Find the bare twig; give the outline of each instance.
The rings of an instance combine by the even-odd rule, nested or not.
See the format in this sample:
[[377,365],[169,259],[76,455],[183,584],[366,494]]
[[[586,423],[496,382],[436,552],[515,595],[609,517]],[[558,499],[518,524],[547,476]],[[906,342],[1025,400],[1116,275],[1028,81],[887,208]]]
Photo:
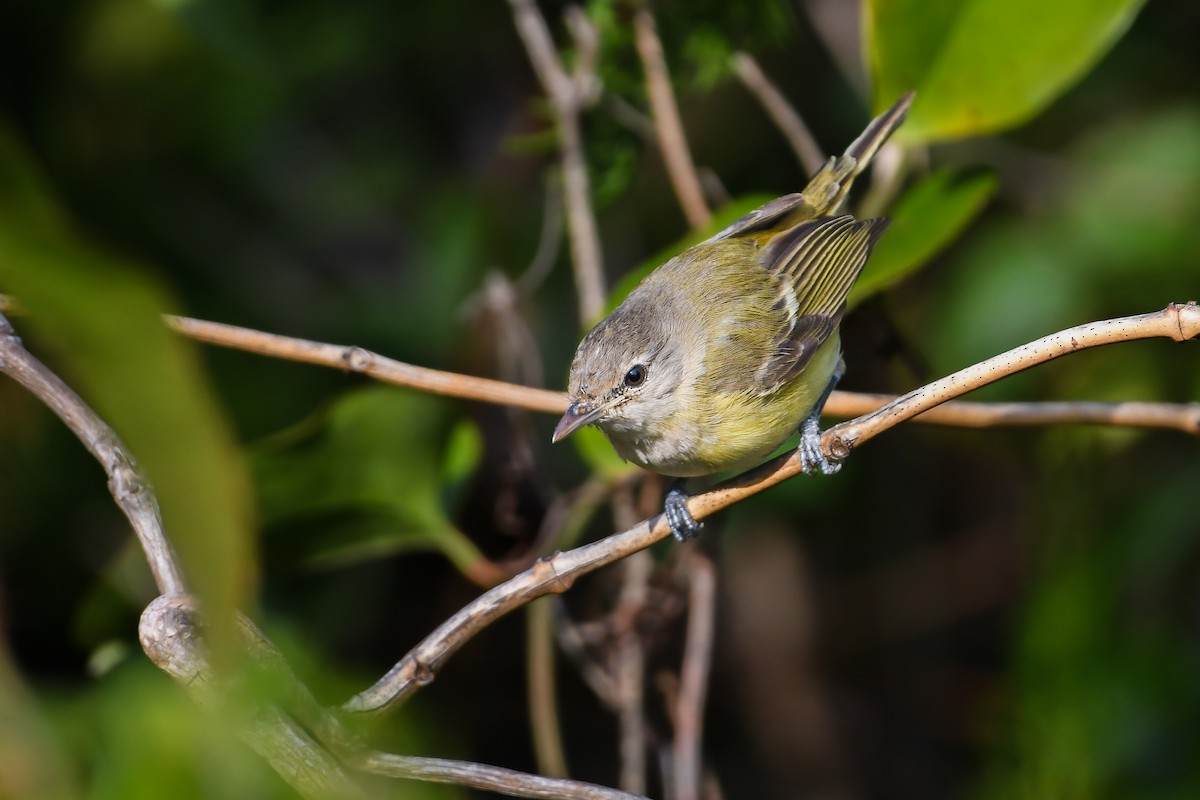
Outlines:
[[549,778],[476,763],[377,753],[371,753],[356,761],[356,765],[365,772],[388,776],[408,778],[480,788],[511,796],[526,798],[549,798],[569,800],[646,800],[642,796],[593,784],[557,778]]
[[673,749],[674,797],[678,800],[699,800],[701,783],[701,748],[703,725],[703,714],[710,670],[715,622],[715,571],[711,562],[703,553],[693,549],[686,559],[687,578],[690,584],[687,635],[675,715],[675,735]]
[[823,165],[825,156],[803,120],[780,90],[767,77],[754,57],[744,52],[736,52],[731,62],[735,73],[746,88],[756,98],[787,140],[805,172],[809,175],[815,174]]
[[128,519],[143,549],[159,592],[164,595],[187,591],[183,573],[165,533],[156,497],[140,473],[133,458],[117,435],[76,393],[27,350],[6,318],[0,314],[0,372],[6,373],[34,395],[54,412],[100,463],[107,474],[109,488],[118,506]]
[[[531,568],[485,593],[444,622],[374,685],[348,701],[342,708],[352,712],[378,712],[398,705],[435,677],[440,665],[482,629],[519,606],[548,593],[567,591],[576,578],[653,544],[671,533],[662,514],[599,541],[542,559]],[[1159,312],[1091,323],[1062,331],[986,361],[903,396],[872,413],[826,430],[821,444],[834,458],[845,458],[853,448],[889,428],[940,403],[1016,372],[1079,349],[1133,339],[1161,337],[1182,341],[1200,336],[1200,305],[1171,305]],[[702,519],[801,472],[798,453],[785,454],[707,492],[693,496],[687,505],[695,519]]]
[[822,444],[834,458],[844,458],[857,446],[902,421],[953,398],[1007,376],[1084,348],[1145,338],[1164,337],[1180,341],[1196,338],[1200,333],[1200,307],[1191,302],[1183,305],[1169,304],[1163,311],[1088,323],[1058,332],[993,357],[908,393],[874,412],[835,426],[825,433]]
[[657,33],[655,19],[648,7],[642,5],[634,13],[634,31],[636,47],[643,64],[652,115],[665,166],[677,197],[690,227],[695,228],[703,227],[711,217],[690,152],[673,92],[662,46]]
[[509,383],[419,367],[384,357],[359,347],[335,345],[266,333],[245,328],[183,317],[167,316],[167,321],[174,329],[194,339],[223,346],[290,360],[320,365],[362,374],[393,384],[407,386],[442,395],[515,406],[560,415],[568,404],[563,393],[520,386]]
[[[644,792],[646,783],[646,755],[644,705],[645,683],[645,652],[637,623],[646,603],[653,560],[648,552],[640,551],[623,560],[622,586],[614,616],[619,626],[614,663],[619,734],[620,769],[619,786],[627,791]],[[614,518],[619,528],[631,527],[637,521],[631,487],[626,487],[614,497]]]
[[553,608],[549,602],[550,598],[542,598],[529,604],[526,609],[527,629],[527,678],[531,724],[538,772],[555,777],[565,777],[568,773],[557,707],[557,683],[554,665]]
[[559,255],[562,233],[563,202],[560,193],[554,190],[557,188],[547,185],[544,201],[542,228],[535,254],[526,269],[513,283],[518,294],[524,297],[532,295],[542,284],[550,272]]
[[559,134],[560,157],[573,263],[578,294],[581,321],[587,325],[598,320],[602,313],[606,294],[601,251],[591,199],[580,121],[581,111],[598,97],[599,87],[595,74],[598,38],[583,14],[578,9],[568,13],[568,25],[579,51],[574,73],[568,74],[556,50],[545,20],[533,0],[509,0],[518,32],[525,46],[534,69],[554,111]]
[[450,617],[411,651],[374,685],[349,700],[342,708],[351,712],[376,712],[396,707],[424,685],[432,681],[441,665],[476,634],[502,616],[540,596],[567,591],[577,577],[646,547],[671,533],[664,520],[655,517],[656,526],[645,521],[625,532],[541,559],[526,571],[488,591]]
[[[390,359],[359,347],[322,343],[220,323],[184,317],[166,316],[167,323],[181,334],[207,343],[266,356],[314,364],[364,374],[381,381],[445,396],[512,406],[552,414],[561,414],[569,403],[564,393],[421,367]],[[1172,429],[1200,435],[1200,403],[1183,404],[1128,402],[979,403],[952,401],[922,413],[913,421],[967,427],[985,427],[995,425],[1034,425],[1052,423],[1098,424]],[[837,417],[857,416],[878,409],[895,399],[894,395],[854,393],[835,390],[824,408],[827,414]]]
[[[951,401],[924,412],[913,418],[913,422],[932,423],[950,426],[975,428],[1061,424],[1089,424],[1169,429],[1200,435],[1200,403],[1181,404],[1131,401],[1123,402],[1053,401],[1037,402],[985,402]],[[848,417],[860,416],[881,408],[896,399],[896,395],[840,392],[835,403],[825,409],[835,416]]]
[[[453,397],[518,407],[560,415],[569,404],[564,393],[421,367],[390,359],[359,347],[321,343],[218,323],[181,317],[168,317],[168,322],[180,332],[192,338],[225,347],[355,372],[389,383]],[[1188,433],[1200,433],[1200,403],[1178,404],[1142,402],[1029,402],[979,403],[951,401],[921,413],[914,421],[965,427],[978,427],[1059,423],[1096,424],[1176,429]],[[824,409],[828,415],[846,417],[860,415],[879,408],[896,399],[895,395],[834,391]]]
[[[471,762],[385,754],[367,749],[316,701],[290,670],[284,657],[250,620],[239,615],[237,631],[248,661],[265,679],[242,687],[217,678],[202,642],[203,621],[191,596],[158,597],[144,612],[139,629],[143,647],[153,661],[183,686],[200,707],[221,712],[229,709],[232,703],[241,703],[232,713],[241,721],[240,735],[306,798],[361,798],[365,796],[349,776],[346,767],[378,775],[469,786],[518,797],[569,800],[630,800],[637,796],[583,782],[549,778]],[[254,692],[269,688],[269,699]]]
[[349,736],[332,733],[339,727],[294,678],[281,655],[250,620],[239,614],[237,631],[249,663],[268,671],[271,679],[269,685],[296,705],[305,707],[299,718],[262,698],[249,691],[219,678],[205,649],[202,636],[203,624],[194,599],[186,594],[158,597],[144,611],[138,628],[143,649],[152,661],[186,690],[195,703],[203,709],[238,719],[240,736],[303,796],[315,800],[342,798],[358,800],[366,797],[335,757],[309,732],[319,730],[334,738]]

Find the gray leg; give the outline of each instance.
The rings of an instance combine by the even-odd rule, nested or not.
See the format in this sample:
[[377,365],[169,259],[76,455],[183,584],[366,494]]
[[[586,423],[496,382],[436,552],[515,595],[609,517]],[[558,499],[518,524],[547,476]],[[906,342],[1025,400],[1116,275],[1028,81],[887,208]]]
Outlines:
[[822,410],[829,396],[844,373],[844,362],[840,360],[837,367],[817,403],[800,427],[800,442],[798,448],[802,469],[805,474],[814,474],[817,470],[826,475],[834,474],[840,470],[842,463],[828,459],[820,445],[821,433],[819,423]]
[[668,487],[664,505],[664,512],[673,534],[680,543],[696,536],[703,527],[702,523],[696,521],[691,514],[687,507],[689,496],[683,487],[684,481],[680,479],[674,479]]

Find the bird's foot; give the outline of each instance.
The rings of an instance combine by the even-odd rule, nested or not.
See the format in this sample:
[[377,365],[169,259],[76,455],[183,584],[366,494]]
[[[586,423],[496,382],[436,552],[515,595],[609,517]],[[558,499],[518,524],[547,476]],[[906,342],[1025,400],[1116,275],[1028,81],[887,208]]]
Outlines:
[[703,524],[695,520],[687,506],[689,495],[684,489],[681,481],[671,482],[666,494],[664,504],[664,513],[676,540],[683,542],[696,536],[703,529]]
[[814,417],[810,417],[801,425],[798,449],[802,471],[806,474],[813,474],[818,471],[826,475],[836,474],[841,468],[841,462],[829,458],[824,452],[821,446],[821,432],[819,428],[818,420]]

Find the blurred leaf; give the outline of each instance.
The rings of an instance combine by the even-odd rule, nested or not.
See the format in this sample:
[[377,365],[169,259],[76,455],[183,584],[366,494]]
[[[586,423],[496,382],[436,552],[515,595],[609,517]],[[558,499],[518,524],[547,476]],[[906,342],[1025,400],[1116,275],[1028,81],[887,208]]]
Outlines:
[[[1194,552],[1200,528],[1172,510],[1189,501],[1200,473],[1194,464],[1171,479],[1134,480],[1123,519],[1096,501],[1093,482],[1111,467],[1094,461],[1058,478],[1043,475],[1042,491],[1052,500],[1037,582],[1025,607],[1016,652],[1014,691],[1003,723],[1011,730],[1011,751],[996,759],[979,795],[986,798],[1033,797],[1080,798],[1132,796],[1192,797],[1200,777],[1193,754],[1196,746],[1195,717],[1200,709],[1200,693],[1192,677],[1200,666],[1200,648],[1175,617],[1187,617],[1177,601],[1181,590],[1188,595],[1193,573],[1183,553]],[[1175,788],[1158,794],[1149,787]]]
[[[1145,312],[1164,305],[1169,299],[1191,297],[1196,283],[1190,265],[1200,253],[1200,236],[1192,222],[1200,212],[1200,116],[1194,108],[1175,108],[1138,116],[1085,137],[1062,157],[1080,168],[1052,176],[1054,191],[1035,217],[997,216],[958,252],[956,268],[935,289],[920,348],[937,372],[949,371],[1089,318]],[[1156,396],[1182,399],[1177,376],[1168,375],[1155,360],[1137,379],[1122,370],[1126,357],[1105,350],[1009,378],[984,391],[990,396],[1015,398],[1034,381],[1057,380],[1067,398],[1091,397],[1101,384],[1122,386],[1134,393],[1117,396],[1111,391],[1100,394],[1114,400]],[[1161,346],[1148,342],[1124,346],[1137,353],[1129,363],[1163,352]]]
[[121,437],[155,489],[167,528],[194,590],[204,598],[218,631],[232,609],[249,605],[256,584],[251,506],[246,471],[198,362],[194,348],[166,330],[160,315],[175,305],[167,292],[145,273],[78,240],[53,211],[53,202],[23,153],[11,139],[0,135],[0,173],[16,179],[1,185],[18,189],[0,193],[0,279],[29,312],[28,326],[54,348],[68,380]]
[[597,474],[614,477],[629,473],[638,468],[620,458],[603,432],[597,428],[589,425],[573,433],[570,438],[581,457]]
[[445,482],[456,483],[466,480],[479,465],[483,452],[483,438],[478,426],[470,420],[463,419],[456,423],[449,436],[442,461],[442,475]]
[[773,197],[762,195],[750,195],[732,200],[724,206],[714,212],[712,220],[702,229],[690,231],[675,243],[660,251],[625,275],[617,282],[609,296],[606,314],[616,308],[644,277],[671,258],[716,234],[728,225],[746,214],[770,201]]
[[0,650],[0,730],[0,784],[3,788],[3,796],[15,800],[61,800],[89,796],[80,791],[77,777],[69,762],[65,749],[32,694],[23,683],[6,650]]
[[[265,524],[277,528],[285,523],[310,529],[302,548],[305,561],[328,565],[409,550],[440,550],[462,570],[479,561],[480,554],[449,520],[442,499],[442,478],[449,466],[443,455],[446,420],[444,404],[437,399],[395,387],[374,386],[344,394],[318,417],[255,447],[252,461]],[[470,459],[469,442],[461,444],[452,458],[460,469]]]
[[956,171],[945,169],[935,172],[923,181],[909,188],[897,203],[891,214],[892,222],[872,254],[849,297],[849,304],[851,308],[868,297],[896,283],[921,267],[952,242],[981,211],[996,189],[997,181],[992,174],[980,174],[958,181]]
[[866,36],[874,87],[874,107],[881,111],[910,89],[918,91],[910,115],[897,136],[902,141],[921,142],[968,137],[1010,128],[1034,116],[1087,72],[1129,27],[1144,0],[1070,0],[1049,4],[1035,0],[868,0],[864,7]]

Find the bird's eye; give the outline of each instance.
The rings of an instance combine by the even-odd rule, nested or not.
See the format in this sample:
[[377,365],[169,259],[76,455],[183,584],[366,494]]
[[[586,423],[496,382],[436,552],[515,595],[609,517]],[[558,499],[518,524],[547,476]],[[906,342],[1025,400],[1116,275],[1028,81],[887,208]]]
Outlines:
[[624,378],[624,384],[628,387],[634,388],[640,386],[645,382],[647,371],[646,367],[642,365],[635,365],[627,372]]

